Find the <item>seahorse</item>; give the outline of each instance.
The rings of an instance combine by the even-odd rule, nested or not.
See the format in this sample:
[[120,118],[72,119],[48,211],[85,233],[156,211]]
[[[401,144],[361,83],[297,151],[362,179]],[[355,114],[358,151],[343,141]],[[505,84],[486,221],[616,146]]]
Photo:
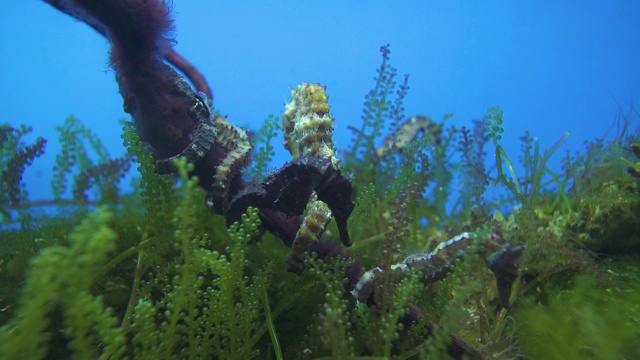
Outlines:
[[[494,232],[483,235],[465,232],[442,243],[430,252],[425,254],[414,254],[389,267],[388,271],[393,272],[392,281],[400,281],[404,276],[408,276],[407,270],[414,269],[422,271],[421,282],[428,284],[442,279],[451,271],[454,261],[474,251],[481,256],[496,278],[498,297],[501,307],[510,308],[509,298],[513,283],[517,277],[519,260],[524,250],[524,245],[513,245]],[[343,286],[343,295],[353,307],[360,303],[370,307],[378,305],[373,294],[377,291],[384,291],[381,281],[383,270],[379,266],[364,272],[360,259],[352,256],[335,241],[328,239],[321,239],[312,244],[311,252],[324,261],[341,258],[347,264],[342,275],[346,280]],[[485,358],[480,351],[455,334],[449,334],[450,342],[447,346],[447,353],[454,359],[469,358],[480,359]],[[406,302],[407,313],[397,320],[407,328],[414,326],[424,315],[423,311],[411,302]],[[419,332],[423,338],[430,337],[438,324],[429,322]]]
[[[421,282],[425,284],[433,283],[442,279],[451,272],[454,261],[463,257],[474,251],[483,258],[487,266],[495,275],[500,305],[505,308],[510,308],[509,299],[513,283],[518,275],[518,264],[525,248],[524,245],[515,245],[508,242],[495,232],[490,233],[484,236],[469,232],[464,232],[440,244],[430,252],[425,254],[414,254],[391,266],[388,271],[393,271],[399,279],[406,275],[407,271],[413,269],[422,271]],[[361,268],[360,263],[356,258],[348,268],[345,276],[348,280],[345,286],[345,296],[355,302],[361,302],[372,305],[374,291],[383,271],[379,266],[365,271]],[[321,258],[344,257],[351,258],[346,252],[336,247],[328,240],[324,240],[315,244],[312,250]]]
[[[86,23],[108,38],[112,45],[111,60],[124,102],[125,111],[131,114],[143,141],[152,146],[157,172],[163,174],[175,172],[172,160],[183,155],[196,166],[192,174],[199,178],[199,185],[208,191],[207,203],[213,211],[223,214],[231,197],[246,186],[241,177],[240,169],[248,164],[252,145],[245,131],[228,122],[224,117],[214,116],[206,94],[193,90],[183,77],[164,61],[168,57],[176,61],[169,36],[173,26],[166,3],[161,0],[44,0],[57,9]],[[264,227],[278,236],[288,245],[292,242],[300,223],[298,216],[285,215],[274,209],[261,209],[260,214]]]

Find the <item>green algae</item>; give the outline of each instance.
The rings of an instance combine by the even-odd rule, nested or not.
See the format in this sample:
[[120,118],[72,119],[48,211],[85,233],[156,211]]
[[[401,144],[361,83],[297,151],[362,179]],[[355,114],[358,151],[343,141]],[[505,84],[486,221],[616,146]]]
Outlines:
[[[399,152],[389,151],[379,159],[375,153],[386,125],[396,130],[404,117],[401,104],[408,91],[408,78],[396,83],[397,70],[390,66],[389,47],[382,47],[383,60],[373,89],[366,95],[363,122],[344,156],[345,170],[353,175],[357,206],[348,222],[354,241],[352,251],[367,269],[379,266],[385,270],[409,254],[428,250],[460,231],[499,231],[510,243],[527,245],[511,295],[511,309],[498,306],[494,277],[473,249],[453,263],[451,273],[443,280],[423,286],[415,272],[399,281],[391,270],[384,273],[375,296],[378,306],[354,305],[342,296],[347,259],[306,258],[306,271],[300,276],[285,272],[288,249],[268,233],[256,243],[258,220],[256,209],[249,209],[240,222],[227,229],[224,218],[210,213],[204,205],[204,192],[188,174],[190,164],[178,161],[179,179],[157,175],[150,155],[131,124],[124,124],[123,139],[140,175],[131,194],[119,194],[114,204],[113,191],[100,191],[101,182],[96,182],[99,208],[60,203],[68,209],[60,215],[37,219],[25,216],[22,228],[7,228],[0,237],[0,358],[200,358],[371,359],[448,358],[447,345],[459,338],[486,358],[635,358],[640,356],[640,287],[638,154],[634,151],[639,135],[635,117],[626,118],[626,131],[608,142],[595,141],[582,152],[567,155],[558,171],[548,166],[566,135],[544,152],[528,133],[523,136],[520,164],[511,161],[501,144],[509,116],[492,107],[485,118],[468,128],[458,129],[439,121],[440,139],[420,136]],[[275,121],[269,117],[261,133],[253,177],[261,177],[274,153]],[[71,172],[91,166],[86,150],[77,165],[58,162],[57,194],[63,194]],[[97,147],[98,140],[74,120],[67,149],[84,149],[81,144]],[[422,314],[409,328],[398,321],[407,314],[407,301],[422,309]],[[497,201],[486,194],[492,183],[510,195]],[[483,152],[492,145],[496,168],[488,167]],[[457,181],[474,184],[461,192],[453,191]],[[99,152],[97,163],[108,161],[107,155]],[[8,150],[3,150],[3,159],[13,158]],[[11,209],[5,198],[2,209]],[[327,234],[337,233],[332,224]]]

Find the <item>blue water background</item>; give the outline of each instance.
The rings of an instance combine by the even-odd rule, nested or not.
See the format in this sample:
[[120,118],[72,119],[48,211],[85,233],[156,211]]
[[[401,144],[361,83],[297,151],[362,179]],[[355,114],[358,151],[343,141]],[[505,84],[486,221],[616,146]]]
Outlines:
[[[483,117],[490,106],[499,105],[505,113],[503,145],[515,161],[520,148],[519,137],[527,130],[540,139],[543,148],[554,143],[566,130],[572,134],[551,165],[557,169],[564,150],[581,151],[585,140],[603,137],[612,126],[620,104],[627,109],[640,94],[640,2],[636,1],[319,1],[233,1],[190,0],[172,2],[177,50],[204,72],[215,94],[215,106],[234,123],[256,130],[268,114],[280,114],[292,88],[299,82],[318,82],[326,87],[336,128],[334,141],[339,149],[349,146],[351,135],[346,126],[360,124],[364,95],[373,85],[373,78],[380,63],[379,46],[391,43],[391,61],[401,74],[410,73],[410,91],[405,103],[406,115],[423,114],[440,120],[447,113],[455,114],[449,124],[470,126],[471,120]],[[119,119],[127,118],[108,60],[109,42],[86,25],[76,21],[40,1],[4,1],[0,15],[0,89],[2,109],[0,121],[15,125],[23,123],[33,126],[35,134],[49,139],[46,152],[24,175],[31,199],[51,199],[51,167],[60,148],[55,129],[71,113],[99,135],[113,157],[123,154]],[[291,156],[278,145],[273,166],[279,166]]]

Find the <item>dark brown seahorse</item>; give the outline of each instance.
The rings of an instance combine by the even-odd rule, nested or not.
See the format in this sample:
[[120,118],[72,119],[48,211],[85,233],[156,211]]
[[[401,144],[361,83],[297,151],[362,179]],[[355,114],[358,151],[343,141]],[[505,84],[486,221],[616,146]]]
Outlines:
[[[422,276],[420,281],[425,284],[433,283],[442,279],[451,272],[453,261],[474,252],[481,256],[495,277],[500,305],[505,308],[510,308],[509,299],[513,283],[518,275],[518,264],[525,248],[523,245],[514,245],[508,242],[496,233],[492,233],[482,236],[466,232],[441,243],[430,253],[413,255],[390,267],[390,271],[394,273],[394,281],[399,281],[407,275],[407,270],[413,269],[421,271]],[[358,258],[351,258],[350,254],[340,247],[336,246],[335,241],[324,239],[313,243],[311,251],[324,261],[336,258],[346,259],[349,264],[345,269],[344,297],[354,306],[358,303],[363,303],[370,307],[376,305],[374,293],[380,290],[384,291],[381,279],[382,269],[378,267],[365,271]],[[450,334],[451,342],[447,349],[450,356],[457,359],[467,357],[479,359],[483,358],[482,353],[454,334]],[[411,303],[407,303],[407,314],[398,320],[408,329],[414,325],[425,316],[420,308]],[[425,338],[430,336],[437,324],[431,323],[424,328],[421,336]]]
[[[199,177],[199,184],[208,192],[207,203],[213,211],[225,215],[231,223],[250,206],[259,208],[263,228],[275,234],[291,247],[301,224],[300,214],[305,210],[297,204],[307,203],[311,194],[299,191],[296,187],[302,181],[318,192],[320,198],[326,199],[334,211],[343,241],[350,242],[346,228],[346,220],[353,207],[350,182],[332,164],[326,165],[324,159],[309,157],[287,164],[274,174],[254,184],[248,184],[241,178],[241,169],[249,164],[252,145],[245,132],[222,117],[212,115],[206,93],[194,91],[184,78],[166,63],[165,59],[177,59],[167,34],[173,29],[166,2],[158,0],[44,0],[54,7],[86,23],[108,38],[112,45],[111,60],[124,102],[125,111],[131,114],[143,141],[152,147],[158,173],[175,172],[172,160],[183,155],[195,166],[192,175]],[[326,186],[338,185],[341,190],[334,194]],[[193,74],[194,69],[185,69],[183,65],[184,72]],[[201,75],[194,83],[205,82]],[[308,169],[310,173],[303,175],[299,171]],[[266,196],[260,188],[269,188]],[[202,90],[207,93],[208,86]]]
[[[506,241],[500,236],[495,233],[488,234],[486,237],[482,238],[472,233],[465,232],[439,244],[434,250],[428,253],[409,256],[401,262],[391,266],[391,271],[403,273],[410,269],[420,270],[423,275],[420,281],[425,284],[430,284],[442,279],[452,270],[451,266],[453,261],[468,254],[470,249],[477,248],[476,252],[482,257],[488,267],[495,276],[499,299],[501,306],[506,308],[510,307],[509,298],[512,285],[518,274],[518,262],[524,250],[524,245],[516,246]],[[382,272],[381,268],[374,268],[363,273],[351,291],[352,296],[359,301],[368,301],[379,277]]]

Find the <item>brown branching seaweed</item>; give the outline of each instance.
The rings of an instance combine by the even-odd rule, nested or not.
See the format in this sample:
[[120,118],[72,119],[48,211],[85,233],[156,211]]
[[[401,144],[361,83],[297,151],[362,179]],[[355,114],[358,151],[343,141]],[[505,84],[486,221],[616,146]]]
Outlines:
[[0,174],[0,185],[3,208],[7,205],[13,207],[18,206],[22,200],[26,199],[27,195],[22,183],[22,177],[26,167],[31,165],[34,159],[42,155],[47,142],[44,138],[38,137],[34,143],[26,146],[21,140],[22,136],[30,132],[31,128],[23,125],[18,128],[14,128],[8,125],[0,125],[0,145],[2,152],[2,166]]
[[56,128],[59,133],[59,140],[61,144],[61,152],[55,156],[54,175],[51,184],[55,200],[60,204],[64,202],[63,197],[68,190],[68,182],[72,183],[71,193],[73,202],[85,204],[96,199],[90,199],[87,192],[91,187],[98,190],[99,199],[106,202],[114,203],[117,196],[119,182],[130,168],[131,156],[125,155],[118,158],[110,158],[104,145],[98,136],[73,116],[69,116],[62,125]]
[[97,185],[100,191],[100,199],[105,202],[114,201],[118,191],[117,184],[131,167],[131,158],[128,154],[123,156],[109,160],[105,162],[89,167],[76,176],[73,197],[76,199],[80,199],[86,202],[89,200],[87,192],[92,186]]

